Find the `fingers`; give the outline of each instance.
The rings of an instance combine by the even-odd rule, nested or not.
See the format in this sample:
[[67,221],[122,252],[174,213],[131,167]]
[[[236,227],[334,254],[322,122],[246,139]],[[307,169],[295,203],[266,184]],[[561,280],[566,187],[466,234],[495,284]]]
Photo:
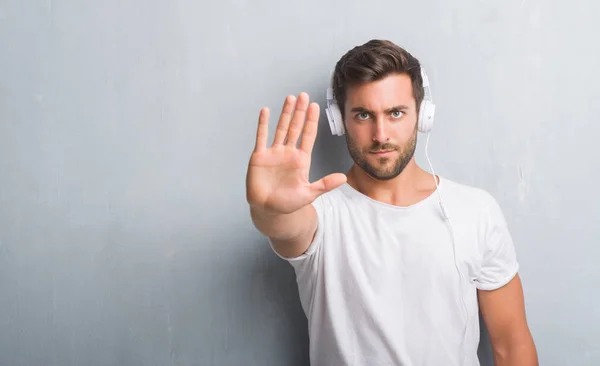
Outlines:
[[316,103],[311,103],[308,108],[306,120],[303,131],[301,140],[300,149],[306,152],[306,153],[311,154],[317,134],[318,126],[318,122],[320,111],[320,106]]
[[280,116],[278,124],[276,129],[275,136],[273,141],[273,145],[283,144],[286,137],[288,133],[288,128],[294,109],[296,103],[296,99],[293,95],[289,95],[286,99],[282,108],[282,112]]
[[320,110],[319,105],[315,103],[309,104],[309,97],[307,93],[301,92],[297,99],[292,95],[288,96],[285,101],[282,110],[275,133],[273,145],[284,144],[289,147],[296,147],[301,134],[302,134],[301,148],[309,154],[312,150],[316,137],[318,126],[318,121]]
[[309,102],[309,97],[307,93],[303,92],[299,94],[294,112],[293,119],[292,119],[288,129],[286,146],[292,147],[296,147],[299,137],[303,127]]
[[315,182],[310,185],[311,188],[314,192],[316,196],[315,198],[322,194],[330,191],[340,186],[346,182],[347,178],[345,174],[339,173],[335,173],[327,176]]
[[259,152],[265,150],[267,145],[268,135],[268,123],[270,112],[268,108],[264,108],[260,110],[256,139],[255,152]]

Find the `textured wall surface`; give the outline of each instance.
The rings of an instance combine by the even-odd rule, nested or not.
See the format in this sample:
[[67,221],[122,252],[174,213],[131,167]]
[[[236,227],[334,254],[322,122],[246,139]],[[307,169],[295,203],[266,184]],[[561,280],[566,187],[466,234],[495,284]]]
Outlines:
[[[599,255],[600,207],[596,192],[600,154],[592,150],[599,138],[600,47],[594,36],[600,32],[600,3],[589,0],[559,1],[329,1],[153,1],[0,0],[0,365],[307,365],[308,357],[307,331],[291,266],[276,257],[251,223],[245,199],[245,168],[253,146],[258,112],[263,105],[278,111],[286,95],[307,91],[322,107],[322,122],[315,148],[311,175],[315,178],[334,171],[345,171],[351,163],[343,139],[330,136],[324,113],[325,91],[332,66],[347,49],[373,38],[392,39],[416,55],[427,68],[438,109],[429,151],[437,174],[486,189],[499,200],[511,228],[520,260],[529,320],[543,365],[600,365]],[[481,354],[484,365],[490,365],[490,351],[483,342]],[[418,161],[424,164],[422,143],[418,146]]]

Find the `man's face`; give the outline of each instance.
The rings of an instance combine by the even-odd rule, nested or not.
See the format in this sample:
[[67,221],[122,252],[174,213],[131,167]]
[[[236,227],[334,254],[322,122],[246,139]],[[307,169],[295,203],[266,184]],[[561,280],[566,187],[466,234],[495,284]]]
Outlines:
[[344,119],[346,130],[346,138],[350,154],[356,164],[372,177],[381,180],[389,180],[399,175],[413,158],[416,145],[417,123],[417,114],[416,103],[413,97],[411,79],[407,74],[393,74],[381,80],[352,87],[347,90]]

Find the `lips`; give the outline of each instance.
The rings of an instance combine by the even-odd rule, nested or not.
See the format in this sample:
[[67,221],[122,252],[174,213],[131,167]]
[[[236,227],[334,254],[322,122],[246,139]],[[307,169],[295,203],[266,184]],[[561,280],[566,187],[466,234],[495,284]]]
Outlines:
[[371,151],[372,154],[385,154],[393,152],[395,150],[380,150],[376,151]]

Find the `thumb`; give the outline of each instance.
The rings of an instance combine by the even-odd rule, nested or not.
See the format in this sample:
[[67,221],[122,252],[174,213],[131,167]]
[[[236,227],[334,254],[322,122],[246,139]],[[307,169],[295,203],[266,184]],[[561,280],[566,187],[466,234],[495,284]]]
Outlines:
[[347,178],[345,174],[341,173],[334,173],[324,177],[317,181],[311,184],[310,187],[315,194],[315,198],[340,186],[346,182]]

